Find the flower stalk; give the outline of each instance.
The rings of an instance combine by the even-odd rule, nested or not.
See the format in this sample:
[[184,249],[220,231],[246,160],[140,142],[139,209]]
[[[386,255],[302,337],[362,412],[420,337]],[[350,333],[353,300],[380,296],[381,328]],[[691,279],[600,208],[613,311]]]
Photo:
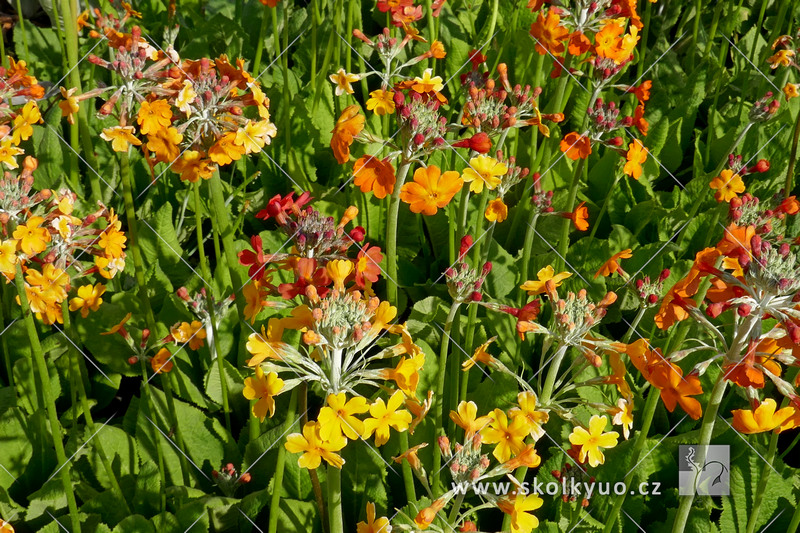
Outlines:
[[[273,480],[273,490],[270,505],[268,529],[268,533],[277,533],[278,520],[280,513],[280,499],[282,490],[285,467],[286,456],[287,452],[284,446],[278,446],[278,454],[276,462],[276,471]],[[286,412],[286,419],[283,426],[282,436],[287,434],[295,422],[294,417],[297,409],[298,395],[298,388],[292,390],[288,408]]]
[[[450,341],[450,334],[454,320],[456,319],[460,306],[460,302],[454,301],[450,308],[447,316],[442,334],[440,349],[436,384],[437,384],[438,399],[435,414],[434,426],[440,435],[444,435],[445,432],[443,427],[444,399],[443,393],[444,389],[448,352]],[[440,478],[441,450],[439,446],[433,446],[433,461],[431,485],[434,494],[439,494],[440,490]],[[458,375],[453,375],[451,378],[451,386],[457,386]]]
[[387,261],[386,292],[388,301],[398,305],[397,261],[397,229],[399,214],[400,202],[400,192],[410,170],[411,162],[404,157],[398,167],[396,174],[396,181],[393,192],[390,198],[387,215],[387,228],[386,241]]

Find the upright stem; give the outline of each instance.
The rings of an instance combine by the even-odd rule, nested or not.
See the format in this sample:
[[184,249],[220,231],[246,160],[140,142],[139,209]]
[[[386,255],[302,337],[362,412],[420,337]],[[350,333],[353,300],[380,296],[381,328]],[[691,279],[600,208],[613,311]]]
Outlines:
[[793,186],[793,182],[794,170],[797,159],[798,143],[800,139],[800,112],[798,112],[795,121],[793,133],[792,144],[789,163],[785,180],[784,190],[784,194],[787,198],[791,193]]
[[[240,320],[243,320],[245,303],[242,292],[243,282],[240,272],[236,267],[238,260],[234,243],[234,229],[230,221],[230,213],[226,205],[219,171],[217,169],[209,180],[209,187],[213,208],[213,215],[211,219],[215,234],[221,237],[225,262],[227,266],[228,274],[231,281]],[[222,257],[217,257],[218,264],[222,263]]]
[[[523,284],[528,278],[530,271],[529,265],[531,256],[533,240],[535,235],[539,214],[536,209],[532,209],[530,220],[527,225],[524,244],[520,270],[517,287]],[[518,305],[522,305],[526,299],[526,295],[524,291],[519,291],[518,298]]]
[[553,391],[559,368],[568,350],[568,345],[558,345],[557,351],[548,369],[544,384],[540,394],[539,401],[543,406],[547,406],[551,400]]
[[[439,435],[444,435],[445,433],[442,422],[444,409],[444,385],[446,373],[447,356],[450,342],[450,333],[454,321],[458,313],[460,302],[454,301],[451,306],[447,316],[442,335],[440,349],[435,393],[438,397],[436,404],[434,427]],[[440,494],[440,489],[439,485],[440,477],[441,451],[437,444],[433,449],[434,456],[433,461],[431,486],[434,494]],[[458,376],[451,376],[451,383],[457,383]]]
[[[750,516],[747,524],[746,533],[753,533],[755,530],[763,497],[766,490],[776,453],[779,435],[777,431],[773,431],[771,435],[767,453],[764,458],[765,463],[760,476],[758,488],[754,495],[753,507],[750,511]],[[780,408],[786,407],[789,401],[785,398]]]
[[400,202],[400,192],[410,169],[411,163],[403,157],[396,173],[396,181],[393,193],[390,198],[387,216],[387,232],[386,236],[387,266],[386,286],[387,300],[393,304],[398,305],[397,262],[397,230]]
[[77,505],[70,476],[70,470],[61,437],[62,430],[58,417],[54,399],[52,393],[47,365],[25,289],[25,283],[22,270],[21,261],[16,262],[15,283],[20,302],[22,313],[33,358],[33,364],[39,377],[42,397],[50,427],[50,434],[56,454],[58,468],[64,491],[66,495],[72,528],[73,532],[80,533],[81,527]]
[[638,325],[642,319],[647,309],[643,304],[639,310],[633,322],[628,330],[625,334],[622,340],[623,343],[627,343],[635,331]]
[[[77,67],[78,63],[78,43],[77,20],[77,7],[73,13],[73,2],[70,0],[60,0],[60,10],[64,23],[67,57],[67,65],[69,69],[69,84],[72,88],[76,88],[78,94],[82,92],[80,74]],[[77,156],[79,149],[79,123],[70,125],[70,145],[72,149],[70,157],[70,183],[77,183],[78,179],[78,160]]]
[[[571,220],[565,219],[563,222],[562,231],[557,254],[558,256],[555,260],[559,266],[556,270],[560,270],[566,262],[566,256],[569,245],[569,237]],[[576,166],[569,192],[567,207],[568,212],[574,209],[577,192],[578,187],[580,183],[586,161],[586,159],[580,159]]]
[[[637,435],[630,458],[628,473],[625,478],[626,487],[630,485],[636,465],[637,465],[644,450],[645,445],[657,406],[660,395],[659,391],[651,386],[644,409],[641,416],[641,427]],[[613,507],[606,520],[606,524],[603,533],[611,533],[618,518],[622,506],[625,500],[626,494],[624,493],[615,497]]]
[[613,192],[621,176],[617,175],[611,188],[607,193],[604,200],[599,213],[592,227],[589,237],[592,238],[594,237],[596,233],[600,223],[608,207],[609,201]]
[[21,31],[26,60],[30,60],[30,56],[28,46],[28,40],[25,25],[24,17],[21,6],[21,0],[16,0],[16,5],[18,17],[18,23]]
[[[280,499],[282,490],[286,456],[286,448],[281,444],[278,449],[278,455],[276,463],[276,470],[273,482],[273,486],[270,505],[268,529],[268,533],[277,533],[278,520],[280,513]],[[282,434],[287,434],[295,421],[294,419],[298,400],[298,395],[297,388],[292,390],[288,409],[287,410]]]
[[327,487],[329,524],[330,526],[329,533],[344,533],[341,490],[341,469],[333,465],[328,465],[327,470]]
[[261,72],[260,68],[263,52],[270,9],[277,9],[275,8],[271,8],[265,3],[262,10],[262,17],[258,40],[256,44],[256,52],[253,63],[252,71],[257,80]]
[[795,506],[795,511],[793,515],[789,525],[787,529],[787,533],[796,533],[800,524],[800,505]]
[[[186,450],[186,448],[180,427],[178,421],[169,373],[163,373],[161,376],[161,381],[165,396],[170,423],[173,427],[177,445],[180,450]],[[190,486],[191,482],[190,475],[191,471],[186,458],[181,452],[178,457],[181,464],[181,471],[183,482],[186,486]]]
[[[705,464],[705,448],[710,442],[719,407],[724,395],[728,382],[725,378],[725,373],[721,372],[712,390],[706,410],[703,419],[700,432],[698,459],[699,464]],[[693,495],[679,496],[680,500],[672,530],[673,533],[681,533],[684,531],[691,509],[694,497],[694,493]]]
[[[212,360],[216,360],[220,377],[221,393],[226,428],[230,433],[231,427],[227,383],[227,379],[224,366],[224,359],[217,349],[218,338],[215,308],[215,300],[212,294],[214,288],[210,286],[206,288],[207,307],[209,312],[211,335],[209,346]],[[204,278],[210,283],[211,275],[208,259],[205,254],[203,243],[202,220],[202,206],[200,194],[200,181],[193,184],[194,194],[197,239],[201,270]]]
[[[13,371],[11,355],[8,346],[7,337],[4,335],[0,335],[0,347],[2,347],[4,363],[5,363],[5,368],[7,375],[7,382],[10,387],[14,385]],[[1,288],[0,286],[0,331],[4,331],[6,327],[4,317],[4,304],[3,300],[6,294],[5,285],[4,281]],[[0,41],[2,38],[0,35]]]

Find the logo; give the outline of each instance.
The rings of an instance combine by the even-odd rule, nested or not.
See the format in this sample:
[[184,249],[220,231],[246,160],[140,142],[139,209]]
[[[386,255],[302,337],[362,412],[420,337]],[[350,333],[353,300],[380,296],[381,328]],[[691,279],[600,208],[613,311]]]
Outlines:
[[729,445],[710,445],[706,446],[694,445],[679,445],[679,495],[691,495],[726,496],[730,494],[730,468]]

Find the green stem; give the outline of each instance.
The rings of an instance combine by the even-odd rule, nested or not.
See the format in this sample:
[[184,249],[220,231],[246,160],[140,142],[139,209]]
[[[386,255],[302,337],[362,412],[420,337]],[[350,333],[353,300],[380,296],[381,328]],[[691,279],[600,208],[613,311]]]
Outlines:
[[266,3],[263,6],[261,23],[258,40],[256,46],[256,53],[254,58],[252,70],[255,77],[258,79],[261,72],[260,68],[266,35],[266,31],[268,24],[268,14],[271,9],[277,9],[275,8],[270,8]]
[[[709,445],[720,404],[724,396],[728,382],[724,376],[724,372],[721,372],[712,390],[706,409],[701,426],[700,433],[700,438],[698,444],[699,451],[697,461],[701,464],[705,464],[705,449]],[[673,533],[682,533],[685,529],[692,506],[694,495],[679,496],[679,504],[672,530]]]
[[317,12],[318,4],[317,6],[319,0],[312,0],[309,8],[312,20],[312,32],[311,37],[312,41],[311,52],[310,83],[311,93],[316,95],[317,77],[317,73],[316,68],[317,58],[318,20]]
[[[765,463],[760,476],[758,488],[754,495],[754,499],[752,508],[749,512],[750,516],[747,524],[746,533],[754,533],[759,514],[760,508],[770,475],[773,469],[772,465],[774,461],[777,449],[779,435],[777,431],[773,431],[770,439],[767,453],[764,457]],[[781,408],[787,407],[789,401],[785,398],[782,403]]]
[[[14,385],[13,368],[11,354],[8,347],[7,336],[5,335],[0,335],[0,347],[2,347],[8,385],[13,387]],[[4,318],[5,314],[4,303],[4,299],[6,294],[5,285],[5,281],[0,289],[0,331],[5,331],[6,327]]]
[[559,368],[568,350],[568,345],[559,345],[553,360],[549,365],[544,385],[540,394],[539,399],[540,404],[547,407],[551,399]]
[[129,235],[129,248],[133,257],[134,267],[138,298],[145,314],[146,323],[152,334],[157,334],[156,323],[147,292],[144,263],[139,243],[138,223],[134,206],[130,162],[128,152],[119,152],[120,164],[120,175]]
[[[161,381],[165,396],[169,417],[171,427],[174,428],[174,433],[177,445],[180,450],[187,450],[179,424],[175,405],[169,373],[163,373],[161,376]],[[180,460],[183,482],[185,486],[190,486],[191,482],[190,471],[190,466],[185,456],[181,453],[178,454]]]
[[791,193],[793,186],[794,169],[797,160],[798,142],[800,139],[800,111],[798,111],[794,126],[789,164],[787,170],[784,188],[784,194],[787,198]]
[[77,505],[70,476],[70,468],[66,457],[61,435],[62,429],[58,419],[55,401],[52,395],[51,384],[47,364],[38,335],[34,318],[26,294],[21,262],[16,261],[15,282],[22,312],[22,318],[25,324],[33,360],[33,364],[39,377],[42,397],[50,427],[50,434],[56,454],[58,469],[66,497],[73,532],[80,533],[81,527]]
[[397,228],[399,215],[400,199],[400,192],[410,169],[411,163],[403,157],[396,173],[396,181],[394,189],[389,201],[387,217],[386,251],[387,253],[387,268],[386,285],[387,301],[395,305],[399,305],[398,297],[397,268]]
[[[160,433],[157,428],[153,428],[152,437],[157,454],[159,473],[159,477],[161,485],[160,496],[160,508],[163,513],[166,509],[166,493],[165,489],[167,485],[166,473],[163,452],[161,448],[161,438]],[[141,396],[144,407],[144,411],[149,415],[151,419],[156,418],[155,411],[153,408],[153,401],[150,392],[148,381],[148,372],[146,359],[143,357],[139,358],[142,376],[141,389]]]
[[[91,409],[83,380],[83,373],[85,369],[82,358],[77,349],[72,343],[68,343],[68,347],[70,366],[70,384],[80,402],[87,428],[90,434],[95,435],[96,427],[91,413]],[[123,507],[126,513],[130,515],[130,509],[118,481],[104,448],[100,438],[92,440],[92,445],[97,452],[104,469],[109,479],[111,489],[118,497],[118,501]],[[64,299],[62,303],[63,329],[74,339],[79,338],[70,317],[69,312],[68,300]],[[77,417],[73,422],[77,425]]]
[[[435,393],[437,397],[434,426],[438,435],[445,435],[445,431],[443,426],[444,400],[444,390],[446,371],[447,357],[450,341],[450,334],[453,323],[458,313],[460,302],[454,301],[451,306],[447,316],[442,334],[438,364]],[[440,494],[440,488],[439,484],[440,478],[441,451],[439,445],[433,446],[433,462],[431,482],[431,486],[434,494]],[[457,384],[458,375],[451,376],[451,384]]]
[[[286,451],[285,446],[280,445],[276,462],[276,472],[273,481],[269,515],[268,533],[277,533],[278,519],[280,514],[280,501],[283,484],[286,456]],[[285,422],[284,422],[282,434],[288,433],[295,421],[295,415],[298,399],[298,392],[296,387],[292,391],[288,409],[287,409]]]
[[[641,427],[638,433],[630,456],[629,469],[628,473],[625,478],[626,485],[630,485],[635,469],[641,458],[657,406],[660,395],[659,391],[651,386],[644,409],[641,415]],[[611,533],[618,518],[622,506],[625,500],[626,494],[615,496],[613,507],[606,520],[606,524],[603,533]]]
[[643,30],[641,40],[641,46],[639,50],[639,56],[637,66],[637,72],[636,79],[639,79],[643,75],[647,50],[647,43],[649,35],[651,17],[652,3],[648,1],[645,3],[645,7],[643,19]]
[[601,221],[608,207],[610,198],[616,187],[620,179],[620,175],[617,175],[612,186],[607,193],[604,200],[599,213],[592,227],[591,231],[589,235],[590,239],[594,238]]
[[[452,508],[448,516],[447,522],[451,527],[454,526],[466,494],[465,492],[460,492],[457,496]],[[504,528],[505,531],[508,528]]]
[[796,533],[800,524],[800,505],[796,505],[795,511],[793,515],[789,525],[787,529],[787,533]]
[[[207,305],[209,313],[209,319],[213,341],[209,342],[209,348],[212,360],[216,360],[220,379],[222,404],[226,428],[230,434],[231,427],[229,403],[227,385],[227,377],[224,366],[224,358],[217,350],[218,337],[215,308],[215,300],[213,294],[213,287],[209,286],[206,290]],[[202,206],[200,192],[200,182],[193,183],[196,224],[196,229],[201,270],[203,276],[209,283],[212,278],[209,263],[204,250],[202,226]],[[222,260],[221,256],[218,261]]]
[[647,309],[643,304],[639,310],[633,322],[628,330],[622,339],[622,343],[628,343],[643,317]]
[[[18,17],[18,23],[21,31],[26,60],[30,61],[30,57],[28,45],[28,41],[27,34],[25,26],[24,16],[21,7],[21,0],[16,0],[16,4]],[[66,24],[66,17],[65,22]]]
[[694,70],[695,60],[695,56],[696,54],[694,48],[698,47],[698,37],[702,7],[702,0],[695,0],[695,12],[693,22],[692,44],[693,48],[689,53],[689,64],[687,72],[691,72]]
[[[80,73],[77,67],[78,63],[78,42],[77,19],[77,6],[70,0],[60,0],[60,12],[64,22],[67,58],[67,65],[70,70],[68,78],[70,87],[77,89],[76,93],[80,94],[82,90],[81,86]],[[70,125],[70,144],[71,148],[69,181],[73,184],[78,184],[78,157],[80,140],[78,123]]]
[[[569,219],[565,219],[563,222],[561,237],[559,243],[557,256],[555,262],[558,266],[555,271],[561,270],[566,262],[566,256],[569,243],[570,226],[573,222]],[[566,205],[567,212],[571,212],[574,208],[577,195],[577,191],[585,165],[587,159],[580,159],[576,166],[571,185],[570,186],[567,207]]]
[[[227,268],[228,277],[231,281],[240,320],[244,320],[244,310],[246,303],[242,294],[243,280],[238,267],[238,259],[234,242],[234,229],[230,222],[230,212],[226,206],[220,174],[217,169],[208,182],[213,208],[213,215],[211,219],[215,235],[221,238],[224,257]],[[219,264],[223,264],[223,256],[217,258]]]
[[[538,211],[535,208],[531,210],[531,218],[527,225],[523,249],[523,253],[520,265],[521,265],[517,286],[517,288],[528,280],[530,269],[530,261],[534,237],[536,233],[536,227],[539,215]],[[519,291],[518,298],[518,304],[521,308],[527,298],[525,291]]]
[[327,470],[327,485],[329,525],[330,525],[329,533],[344,533],[344,529],[342,507],[341,484],[341,469],[333,465],[328,465]]

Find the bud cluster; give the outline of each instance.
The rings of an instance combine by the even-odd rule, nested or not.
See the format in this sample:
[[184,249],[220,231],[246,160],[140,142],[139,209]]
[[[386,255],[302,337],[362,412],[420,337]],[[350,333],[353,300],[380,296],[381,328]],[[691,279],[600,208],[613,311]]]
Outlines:
[[749,113],[749,120],[754,123],[761,122],[765,122],[773,118],[779,109],[780,107],[780,101],[774,97],[773,91],[769,91],[762,98],[755,102]]
[[222,467],[220,471],[212,470],[212,476],[216,485],[226,497],[233,497],[239,486],[247,484],[251,481],[251,475],[246,472],[239,475],[231,462]]
[[411,90],[408,96],[398,90],[394,95],[394,101],[404,135],[410,140],[409,149],[413,157],[422,157],[446,146],[444,138],[447,132],[447,119],[439,114],[439,109],[441,104],[439,100]]
[[556,334],[567,344],[574,345],[580,344],[588,332],[600,322],[605,315],[608,307],[616,301],[616,293],[608,292],[601,302],[596,304],[587,299],[587,290],[582,289],[576,293],[568,292],[566,299],[560,299],[551,282],[547,282],[548,295],[553,305]]
[[462,238],[458,260],[455,266],[449,268],[445,271],[446,281],[449,293],[454,301],[465,303],[482,301],[482,294],[481,289],[487,275],[491,272],[492,266],[491,262],[486,262],[479,271],[469,266],[466,260],[466,255],[473,245],[473,241],[471,236],[468,235]]
[[645,307],[651,307],[656,305],[660,299],[663,293],[663,284],[670,274],[670,269],[663,269],[656,281],[651,281],[650,277],[645,275],[643,279],[637,279],[635,283],[637,294]]
[[786,215],[793,215],[800,212],[800,204],[794,196],[785,197],[782,191],[766,201],[762,202],[750,193],[746,193],[739,198],[733,198],[730,203],[729,214],[731,221],[740,226],[753,226],[757,234],[763,237],[779,235],[783,234],[786,228]]
[[[365,300],[360,291],[342,292],[334,288],[325,299],[316,299],[311,310],[311,315],[315,326],[304,334],[303,338],[306,343],[312,345],[324,344],[335,350],[347,349],[358,345],[370,331],[372,327],[371,320],[380,304],[380,300],[376,296]],[[309,287],[312,293],[316,291],[313,287]]]
[[440,437],[438,441],[443,457],[452,458],[449,462],[449,467],[452,477],[453,482],[456,484],[474,482],[481,478],[490,466],[490,461],[487,455],[481,453],[482,439],[480,433],[476,433],[464,445],[456,443],[453,451],[448,437]]
[[201,288],[198,292],[190,295],[186,287],[181,287],[176,292],[177,296],[183,301],[189,310],[205,324],[209,323],[212,315],[208,306],[213,306],[214,316],[216,316],[218,321],[226,314],[228,310],[235,301],[235,296],[231,295],[220,302],[215,302],[212,294],[208,293],[205,287]]

